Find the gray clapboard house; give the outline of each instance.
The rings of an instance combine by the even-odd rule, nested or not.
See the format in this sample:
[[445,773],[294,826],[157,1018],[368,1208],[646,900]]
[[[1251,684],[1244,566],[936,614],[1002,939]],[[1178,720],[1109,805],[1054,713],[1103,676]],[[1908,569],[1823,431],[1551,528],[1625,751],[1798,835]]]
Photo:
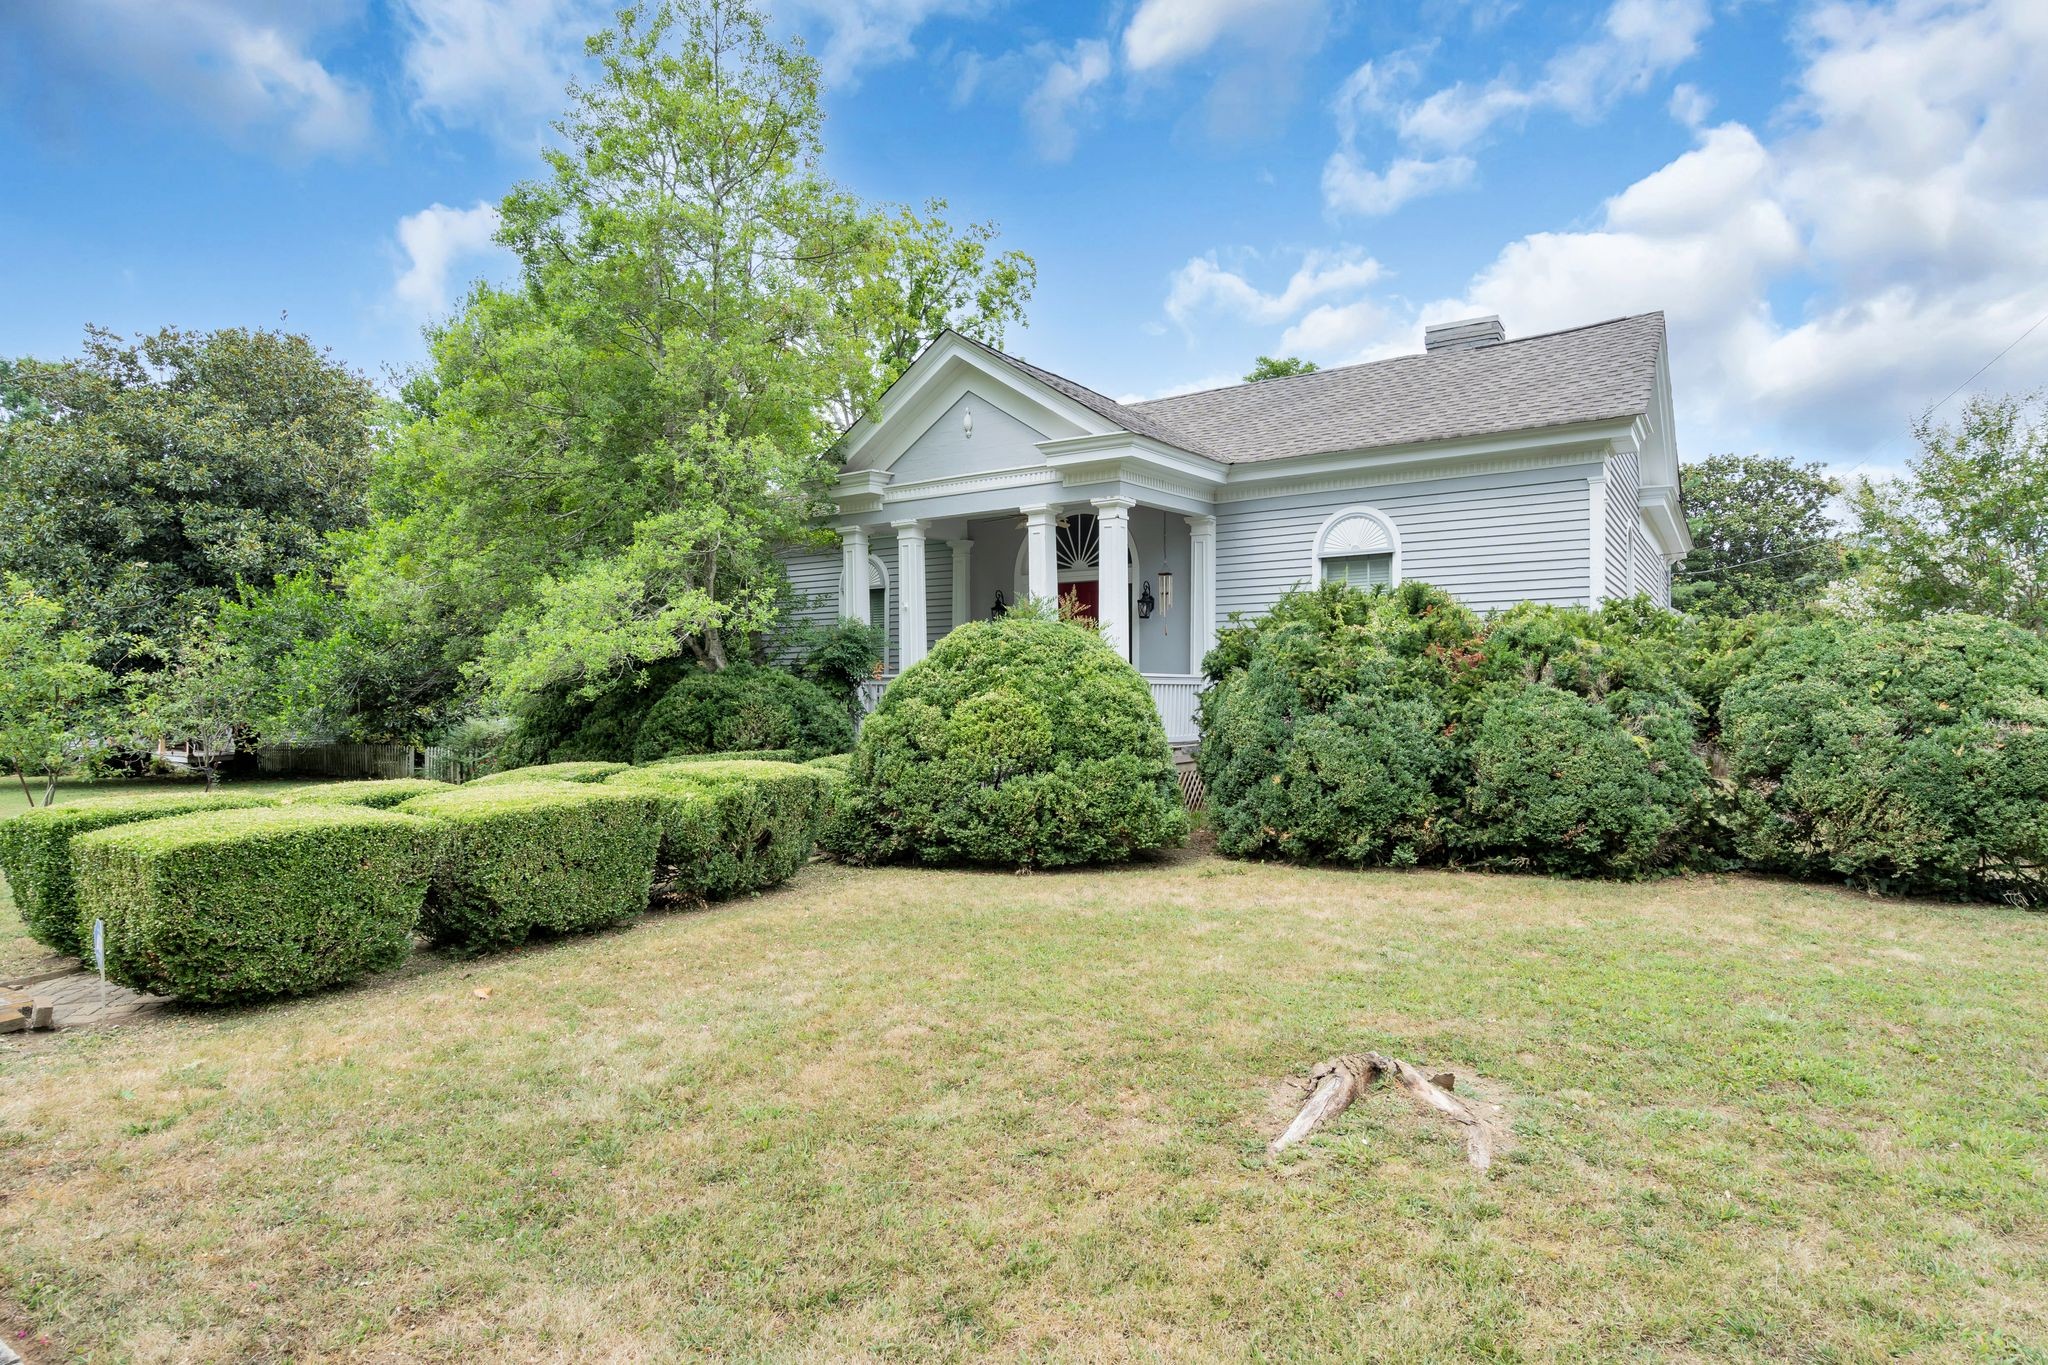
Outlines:
[[1664,317],[1655,312],[1515,339],[1492,317],[1429,328],[1423,354],[1127,404],[952,332],[932,344],[845,439],[835,499],[839,551],[793,552],[784,558],[805,613],[825,624],[846,615],[885,625],[887,677],[914,663],[948,630],[1026,599],[1074,595],[1147,678],[1173,741],[1192,742],[1200,660],[1232,614],[1257,615],[1290,588],[1339,578],[1364,585],[1424,579],[1484,612],[1525,600],[1571,605],[1642,593],[1668,604],[1670,566],[1691,547],[1681,508]]

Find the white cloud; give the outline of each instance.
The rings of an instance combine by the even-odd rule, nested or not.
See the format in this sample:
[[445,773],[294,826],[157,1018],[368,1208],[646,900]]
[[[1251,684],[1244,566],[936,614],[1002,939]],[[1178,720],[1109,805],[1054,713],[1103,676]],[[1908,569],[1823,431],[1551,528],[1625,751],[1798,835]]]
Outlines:
[[1320,4],[1308,5],[1302,0],[1141,0],[1121,38],[1124,60],[1131,70],[1142,73],[1172,67],[1204,54],[1226,35],[1239,39],[1276,25],[1291,26],[1304,8],[1321,8]]
[[1372,171],[1351,149],[1341,149],[1324,164],[1322,187],[1325,203],[1335,212],[1374,216],[1388,214],[1410,200],[1468,184],[1475,172],[1475,162],[1460,154],[1439,159],[1398,158],[1383,172]]
[[[1590,121],[1624,95],[1643,91],[1652,80],[1692,56],[1710,19],[1706,0],[1613,0],[1595,37],[1554,54],[1537,80],[1525,84],[1505,73],[1477,87],[1459,81],[1412,102],[1398,97],[1417,77],[1417,54],[1409,52],[1361,65],[1340,89],[1335,102],[1340,144],[1325,166],[1325,203],[1334,213],[1384,214],[1417,197],[1465,185],[1475,169],[1464,153],[1500,122],[1548,108]],[[1389,125],[1407,151],[1381,172],[1371,170],[1359,145],[1375,122]]]
[[1046,63],[1041,78],[1022,104],[1025,119],[1039,154],[1048,161],[1064,161],[1072,156],[1078,139],[1077,123],[1089,115],[1098,89],[1112,73],[1108,43],[1092,39],[1078,41],[1063,50],[1043,45],[1032,53]]
[[565,104],[565,88],[579,67],[583,37],[607,24],[609,17],[601,0],[400,0],[398,8],[409,37],[401,61],[414,108],[450,125],[484,128],[516,142],[531,139]]
[[[1611,197],[1587,229],[1536,233],[1508,243],[1452,297],[1421,303],[1383,297],[1372,288],[1330,292],[1288,322],[1279,346],[1330,364],[1417,350],[1427,323],[1498,312],[1512,337],[1657,308],[1669,319],[1681,443],[1688,454],[1763,446],[1847,463],[1896,460],[1910,421],[2048,311],[2048,160],[2038,153],[2038,130],[2048,122],[2048,8],[2028,0],[1895,0],[1887,5],[1824,4],[1806,20],[1795,97],[1759,132],[1739,122],[1699,128],[1693,148]],[[2024,389],[2048,384],[2046,329],[1977,381],[1981,389]]]
[[1199,312],[1212,308],[1249,321],[1270,324],[1291,319],[1311,302],[1334,293],[1358,292],[1381,277],[1382,270],[1377,261],[1353,250],[1336,253],[1309,252],[1278,294],[1261,291],[1241,274],[1221,267],[1214,253],[1189,260],[1175,275],[1166,305],[1167,314],[1183,327]]
[[840,87],[855,82],[865,68],[907,59],[915,55],[914,34],[928,20],[939,16],[979,14],[986,8],[985,0],[781,0],[776,6],[778,14],[793,21],[806,33],[812,24],[822,25],[826,31],[824,42],[815,44],[825,80]]
[[393,296],[402,313],[419,320],[441,316],[449,310],[451,277],[459,261],[477,262],[499,252],[493,240],[500,221],[497,209],[489,203],[481,202],[465,210],[438,203],[399,220],[395,237],[407,260],[393,283]]
[[1713,99],[1691,83],[1682,83],[1673,88],[1668,108],[1673,118],[1690,128],[1699,129],[1712,114]]
[[371,131],[371,106],[367,91],[313,54],[324,32],[356,16],[358,4],[329,2],[279,6],[244,0],[21,0],[6,18],[37,47],[41,74],[53,90],[68,94],[80,87],[135,82],[233,132],[280,133],[290,147],[303,154],[342,154],[362,146]]

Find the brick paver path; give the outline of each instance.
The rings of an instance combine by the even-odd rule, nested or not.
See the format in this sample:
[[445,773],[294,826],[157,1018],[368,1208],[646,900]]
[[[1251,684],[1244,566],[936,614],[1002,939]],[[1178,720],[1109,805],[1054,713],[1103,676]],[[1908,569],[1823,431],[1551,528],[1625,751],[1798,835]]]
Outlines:
[[105,987],[105,1004],[102,1008],[100,978],[91,971],[80,971],[19,986],[0,983],[12,995],[30,996],[54,1004],[54,1028],[101,1026],[135,1022],[167,1003],[167,999],[134,991],[110,982]]

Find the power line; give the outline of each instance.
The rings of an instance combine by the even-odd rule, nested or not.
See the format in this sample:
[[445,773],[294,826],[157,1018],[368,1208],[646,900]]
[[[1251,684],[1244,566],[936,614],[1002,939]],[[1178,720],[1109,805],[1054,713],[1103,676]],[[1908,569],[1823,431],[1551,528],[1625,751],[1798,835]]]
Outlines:
[[1726,571],[1795,555],[1812,554],[1829,544],[1838,542],[1819,541],[1813,544],[1729,564],[1718,565],[1708,569],[1694,570],[1673,570],[1673,577],[1708,576]]
[[1921,415],[1923,421],[1937,409],[1960,393],[2036,330],[2048,321],[2048,314],[2045,314],[1969,377],[1937,402],[1925,409]]

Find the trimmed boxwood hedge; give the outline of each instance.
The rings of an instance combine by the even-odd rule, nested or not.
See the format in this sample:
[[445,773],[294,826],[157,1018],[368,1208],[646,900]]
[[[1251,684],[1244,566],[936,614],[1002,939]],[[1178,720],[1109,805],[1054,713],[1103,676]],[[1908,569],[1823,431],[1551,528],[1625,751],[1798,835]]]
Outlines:
[[29,933],[38,942],[60,954],[84,956],[89,942],[80,936],[76,885],[71,862],[71,843],[80,836],[99,829],[190,812],[234,810],[270,804],[261,798],[199,793],[138,793],[92,798],[27,812],[0,823],[0,864]]
[[573,760],[511,769],[477,778],[463,785],[472,788],[511,784],[522,785],[532,782],[598,783],[615,773],[625,770],[629,765],[620,762]]
[[526,783],[475,783],[407,801],[398,810],[444,824],[448,835],[420,925],[434,942],[467,952],[513,946],[538,933],[565,934],[622,923],[639,914],[648,903],[661,827],[654,800],[629,788],[573,781],[538,781]]
[[802,765],[763,761],[732,760],[717,762],[674,762],[635,768],[608,778],[606,785],[645,793],[658,803],[662,825],[657,884],[663,897],[684,901],[708,901],[759,890],[788,879],[809,859],[831,808],[834,785],[830,776]]
[[99,830],[72,843],[80,884],[79,923],[106,920],[107,975],[125,986],[193,1001],[215,1003],[306,993],[396,966],[407,954],[443,834],[437,826],[409,816],[351,806],[303,804],[286,807],[204,811]]
[[648,763],[675,756],[699,754],[727,756],[783,748],[802,758],[852,748],[853,730],[846,706],[821,686],[783,670],[739,663],[719,671],[689,673],[673,684],[642,720],[632,749],[635,763]]
[[745,760],[753,760],[775,762],[803,762],[797,749],[776,749],[745,750],[726,752],[677,755],[649,761],[662,765],[712,763]]
[[399,778],[350,781],[321,786],[279,798],[279,804],[355,805],[378,809],[390,809],[413,797],[447,791],[451,784],[428,779]]
[[1021,608],[998,620],[964,623],[892,684],[865,723],[825,842],[847,861],[1047,867],[1112,862],[1181,842],[1189,827],[1162,724],[1144,679],[1094,631]]
[[1767,631],[1751,647],[1722,700],[1721,737],[1741,802],[1740,852],[1753,864],[1804,876],[1836,876],[1877,891],[2048,903],[2048,641],[1999,621],[1955,614],[1903,625],[1824,621]]

